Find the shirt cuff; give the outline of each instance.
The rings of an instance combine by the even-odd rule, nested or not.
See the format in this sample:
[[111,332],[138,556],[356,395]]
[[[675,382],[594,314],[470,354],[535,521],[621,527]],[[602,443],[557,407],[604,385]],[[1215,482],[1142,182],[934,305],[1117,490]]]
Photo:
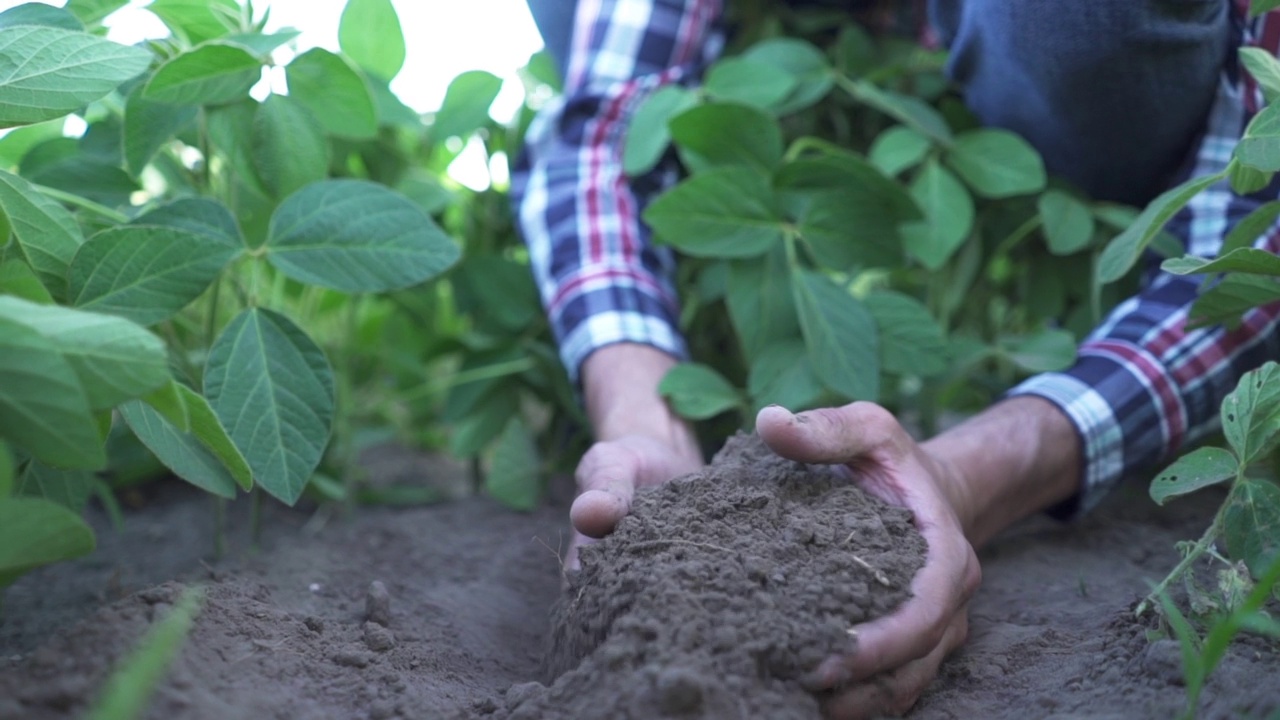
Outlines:
[[1104,396],[1076,375],[1087,374],[1088,358],[1083,358],[1071,371],[1060,373],[1046,373],[1030,378],[1010,391],[1007,396],[1036,396],[1051,402],[1063,412],[1075,427],[1081,443],[1081,475],[1077,495],[1047,510],[1051,516],[1065,520],[1076,519],[1091,511],[1124,474],[1124,433],[1113,408]]
[[639,312],[614,310],[598,312],[584,319],[565,334],[560,343],[561,359],[575,385],[579,382],[581,365],[592,352],[608,345],[627,342],[647,345],[667,353],[681,360],[687,359],[688,353],[684,339],[667,319]]

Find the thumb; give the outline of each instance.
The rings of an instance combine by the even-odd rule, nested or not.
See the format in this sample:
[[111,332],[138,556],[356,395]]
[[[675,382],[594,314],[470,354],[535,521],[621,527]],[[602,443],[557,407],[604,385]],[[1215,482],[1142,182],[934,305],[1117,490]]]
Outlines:
[[869,455],[886,453],[895,458],[905,455],[912,441],[891,413],[879,405],[868,402],[856,402],[837,408],[823,408],[795,414],[777,405],[761,408],[756,421],[757,431],[766,444],[782,457],[802,462],[820,464],[837,464],[850,462]]
[[577,469],[576,478],[581,493],[575,500],[570,511],[571,522],[577,531],[590,538],[600,538],[610,533],[621,519],[629,512],[641,464],[640,458],[630,449],[620,444],[604,442],[594,445],[584,456]]

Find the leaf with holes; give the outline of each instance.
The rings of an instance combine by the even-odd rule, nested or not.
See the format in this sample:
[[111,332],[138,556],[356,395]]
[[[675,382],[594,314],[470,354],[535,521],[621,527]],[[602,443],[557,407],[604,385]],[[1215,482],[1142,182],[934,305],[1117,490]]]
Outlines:
[[1225,449],[1213,447],[1204,447],[1183,456],[1153,479],[1149,488],[1150,497],[1159,505],[1164,505],[1169,499],[1187,494],[1235,478],[1239,467],[1235,455]]
[[1227,503],[1223,516],[1223,532],[1230,558],[1244,562],[1255,577],[1259,577],[1275,562],[1280,558],[1280,487],[1270,481],[1245,479],[1236,484]]
[[1222,402],[1221,415],[1224,434],[1239,458],[1242,465],[1248,465],[1274,447],[1280,427],[1280,365],[1273,361],[1268,361],[1261,367],[1245,374],[1234,389]]

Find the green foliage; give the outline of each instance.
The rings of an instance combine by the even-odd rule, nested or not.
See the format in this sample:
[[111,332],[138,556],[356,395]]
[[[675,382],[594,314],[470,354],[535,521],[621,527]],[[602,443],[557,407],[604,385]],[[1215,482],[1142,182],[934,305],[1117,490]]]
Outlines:
[[400,71],[405,61],[406,47],[398,16],[390,0],[350,0],[342,13],[339,28],[339,41],[343,53],[372,75],[386,81],[392,80]]

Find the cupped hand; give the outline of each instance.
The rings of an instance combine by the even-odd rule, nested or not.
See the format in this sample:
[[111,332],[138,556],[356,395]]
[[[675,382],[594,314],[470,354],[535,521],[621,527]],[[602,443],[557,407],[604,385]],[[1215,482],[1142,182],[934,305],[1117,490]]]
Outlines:
[[917,527],[928,544],[925,564],[912,583],[913,597],[892,614],[855,627],[857,642],[854,655],[829,657],[809,677],[811,689],[832,691],[825,708],[829,717],[846,720],[907,713],[935,676],[943,659],[966,640],[968,628],[967,604],[979,585],[981,574],[975,551],[966,537],[958,514],[957,492],[962,492],[955,472],[916,443],[886,409],[871,403],[860,402],[845,406],[793,414],[777,405],[762,409],[757,417],[757,431],[777,454],[801,462],[845,465],[861,488],[889,502],[912,510]]

